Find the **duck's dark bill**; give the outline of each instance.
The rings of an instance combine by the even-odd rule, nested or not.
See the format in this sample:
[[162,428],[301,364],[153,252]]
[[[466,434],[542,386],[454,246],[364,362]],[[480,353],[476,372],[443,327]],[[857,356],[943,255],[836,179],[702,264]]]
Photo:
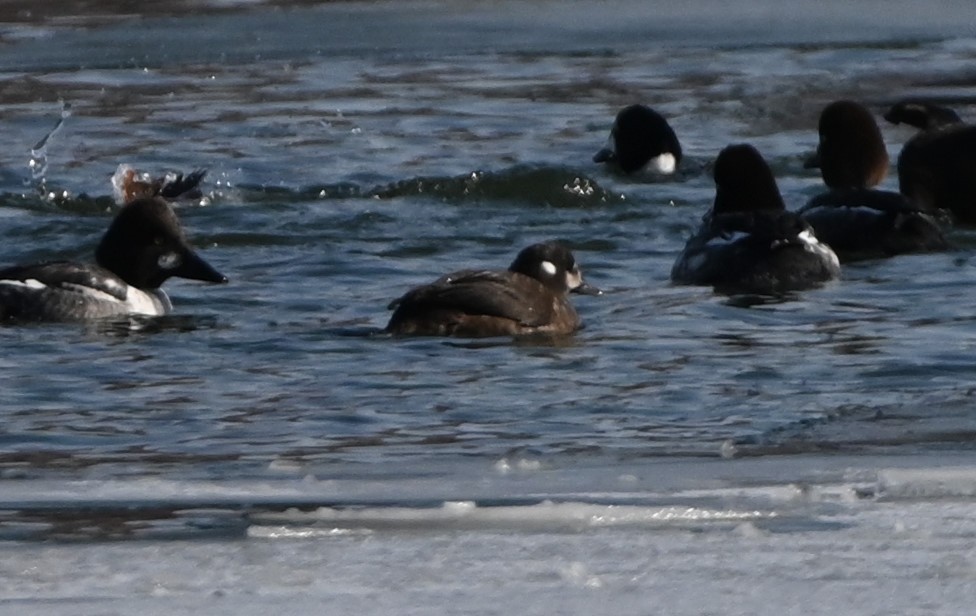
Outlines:
[[191,251],[187,251],[181,264],[173,273],[173,275],[184,278],[209,282],[220,283],[228,283],[227,277],[220,273],[195,253]]
[[603,291],[594,286],[590,285],[586,283],[583,283],[571,290],[572,293],[587,295],[602,295]]

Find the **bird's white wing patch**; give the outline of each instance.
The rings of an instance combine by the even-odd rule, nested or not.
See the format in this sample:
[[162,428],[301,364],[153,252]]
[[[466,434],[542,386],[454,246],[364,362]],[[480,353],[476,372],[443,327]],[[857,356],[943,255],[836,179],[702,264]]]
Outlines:
[[166,293],[161,289],[157,289],[151,292],[145,291],[129,286],[126,297],[126,305],[130,313],[154,316],[159,316],[167,314],[172,310],[172,305]]
[[22,287],[33,290],[39,290],[46,289],[47,285],[35,279],[29,279],[24,281],[18,280],[5,279],[0,281],[0,284],[9,286]]

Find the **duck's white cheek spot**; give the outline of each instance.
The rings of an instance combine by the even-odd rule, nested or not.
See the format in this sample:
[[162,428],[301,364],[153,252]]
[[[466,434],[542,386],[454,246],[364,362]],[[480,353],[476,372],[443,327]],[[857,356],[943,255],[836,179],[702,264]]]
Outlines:
[[552,262],[548,261],[543,261],[540,265],[542,271],[546,274],[551,276],[556,274],[558,268]]
[[159,257],[158,264],[161,269],[170,270],[179,266],[181,262],[181,258],[179,254],[174,252],[168,252],[170,253],[165,253]]

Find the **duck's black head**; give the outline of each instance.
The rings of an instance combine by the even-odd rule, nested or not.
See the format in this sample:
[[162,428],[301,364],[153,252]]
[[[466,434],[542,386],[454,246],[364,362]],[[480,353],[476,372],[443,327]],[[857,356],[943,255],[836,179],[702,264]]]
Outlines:
[[104,235],[96,250],[95,256],[98,264],[119,276],[128,284],[143,289],[156,289],[172,276],[218,283],[227,282],[227,278],[218,272],[195,253],[186,240],[178,218],[168,203],[160,198],[145,198],[132,201],[120,210]]
[[545,242],[531,245],[520,252],[510,266],[508,270],[534,278],[553,291],[562,294],[569,292],[594,295],[602,294],[600,290],[587,284],[583,279],[581,271],[571,251],[559,242]]
[[819,167],[825,184],[832,189],[852,189],[871,188],[883,181],[888,169],[889,159],[881,132],[871,112],[864,106],[854,101],[842,100],[829,104],[821,113],[818,126],[819,140],[816,156],[805,165],[809,168]]
[[773,174],[767,163],[755,147],[748,144],[727,145],[719,154],[715,162],[713,174],[716,187],[716,194],[712,212],[718,214],[739,212],[743,213],[761,211],[784,211],[785,207]]
[[665,118],[651,108],[644,105],[631,105],[621,110],[616,117],[607,146],[600,150],[594,157],[594,162],[614,162],[626,173],[632,173],[647,167],[658,173],[667,174],[674,172],[682,158],[682,149],[674,131]]

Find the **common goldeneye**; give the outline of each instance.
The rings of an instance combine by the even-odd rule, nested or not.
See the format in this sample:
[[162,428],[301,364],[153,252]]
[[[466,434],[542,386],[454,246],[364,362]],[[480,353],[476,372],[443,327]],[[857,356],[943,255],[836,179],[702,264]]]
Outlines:
[[22,321],[82,321],[126,315],[164,315],[171,311],[172,304],[160,285],[173,276],[224,284],[228,280],[196,254],[186,240],[178,219],[169,204],[159,197],[132,201],[120,210],[103,236],[95,252],[97,265],[65,261],[50,261],[36,264],[16,266],[0,270],[0,319]]

